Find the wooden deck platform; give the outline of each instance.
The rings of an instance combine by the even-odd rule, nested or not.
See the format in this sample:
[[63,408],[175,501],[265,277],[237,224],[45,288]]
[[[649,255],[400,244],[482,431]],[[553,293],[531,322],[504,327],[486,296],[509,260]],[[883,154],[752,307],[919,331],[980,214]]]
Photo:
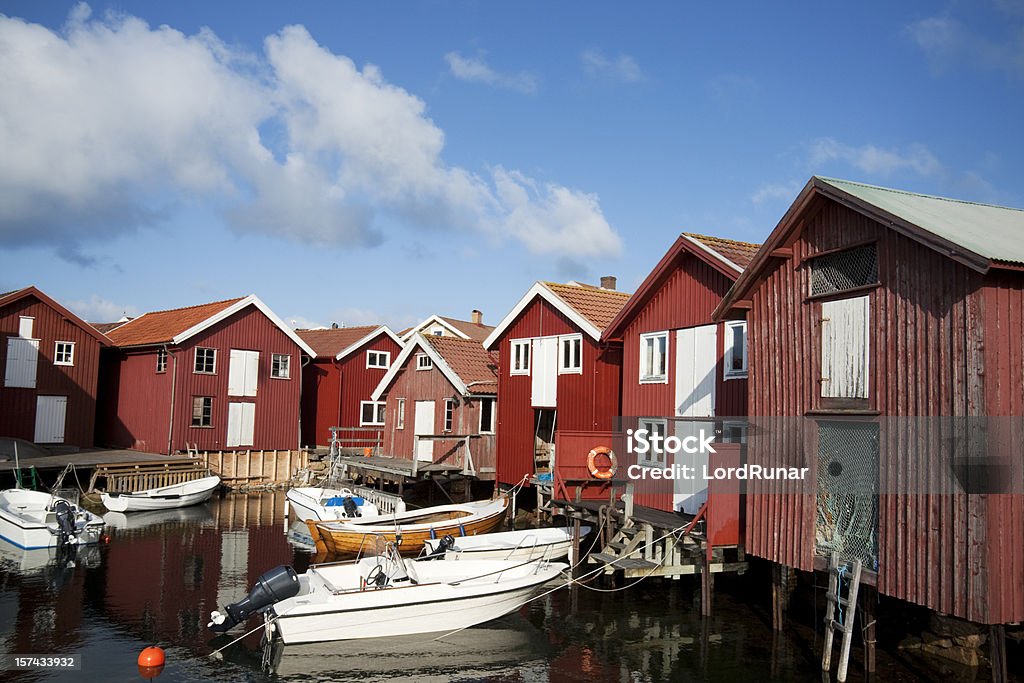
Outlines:
[[399,483],[428,479],[436,475],[451,476],[461,473],[461,466],[426,462],[415,463],[410,459],[382,456],[335,456],[338,462],[351,472]]
[[[24,457],[20,458],[20,467],[24,470],[34,467],[38,470],[63,469],[68,463],[74,463],[77,468],[90,469],[100,465],[134,462],[145,463],[152,463],[175,462],[182,460],[185,456],[170,456],[123,449],[97,449],[63,453],[54,455]],[[12,471],[16,468],[14,458],[0,462],[0,471]]]

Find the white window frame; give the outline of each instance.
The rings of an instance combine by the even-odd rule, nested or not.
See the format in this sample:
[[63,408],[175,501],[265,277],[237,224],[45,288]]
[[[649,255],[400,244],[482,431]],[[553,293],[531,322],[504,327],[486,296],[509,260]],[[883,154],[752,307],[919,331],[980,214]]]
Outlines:
[[[201,396],[195,395],[193,399],[192,416],[190,422],[190,428],[209,429],[214,428],[213,421],[213,413],[214,397],[210,396]],[[209,402],[209,424],[195,424],[196,414],[196,403],[198,399],[204,401],[200,410],[200,422],[202,422],[206,409],[206,402]]]
[[[386,403],[381,401],[360,401],[360,426],[384,426],[385,422],[385,416],[384,414]],[[368,404],[374,406],[373,413],[374,421],[365,421],[365,408]]]
[[158,348],[156,354],[156,373],[161,374],[166,374],[169,354],[165,348]]
[[[286,380],[291,379],[290,372],[291,363],[290,362],[291,357],[290,354],[286,354],[272,353],[271,358],[271,366],[270,377],[273,379],[281,379]],[[277,368],[277,372],[280,373],[281,367],[281,358],[284,362],[283,365],[284,373],[282,374],[275,374],[275,368]]]
[[[387,351],[372,350],[368,350],[366,354],[366,368],[371,369],[389,369],[391,362],[391,353]],[[370,360],[375,358],[376,362]]]
[[[575,334],[571,335],[562,335],[558,337],[558,374],[582,374],[583,358],[583,353],[582,334]],[[574,342],[578,342],[579,355],[576,359],[578,366],[565,366],[565,362],[564,344]]]
[[406,398],[396,398],[396,414],[395,429],[400,430],[404,429],[405,423],[405,410]]
[[[668,384],[669,359],[670,354],[669,345],[669,331],[660,331],[658,332],[640,334],[639,361],[639,382],[643,384]],[[648,344],[654,344],[654,354],[652,358],[652,365],[656,365],[657,357],[656,353],[658,348],[657,340],[664,339],[664,351],[660,360],[664,371],[660,374],[645,374],[646,367],[647,349]]]
[[[194,354],[194,374],[216,375],[217,355],[217,349],[209,347],[196,347]],[[199,352],[200,350],[212,352],[213,363],[212,364],[212,370],[199,370],[198,367]]]
[[[480,399],[480,415],[479,434],[495,434],[496,414],[496,398],[490,397]],[[490,404],[490,416],[491,418],[490,425],[484,425],[484,413],[483,406],[485,402]]]
[[418,353],[416,356],[416,371],[427,370],[432,370],[434,366],[432,357],[425,353]]
[[[726,321],[725,326],[725,337],[723,341],[723,381],[748,378],[749,346],[748,342],[746,321]],[[734,344],[734,332],[735,328],[741,328],[743,332],[742,369],[737,370],[732,368],[733,364]]]
[[[513,339],[510,344],[510,375],[530,375],[531,371],[531,357],[532,339]],[[517,350],[522,350],[518,358],[525,361],[517,367]]]
[[445,336],[445,332],[444,328],[440,326],[437,326],[432,329],[430,334],[433,336]]
[[34,316],[19,316],[19,331],[18,336],[23,339],[33,339],[34,324],[35,318]]
[[[61,366],[74,366],[74,362],[75,342],[71,341],[56,341],[55,344],[54,361],[54,365]],[[67,360],[60,360],[61,355],[61,349],[62,345],[67,347]]]
[[[652,447],[647,453],[638,455],[638,464],[645,466],[659,466],[664,467],[667,463],[666,453],[663,448],[656,451]],[[660,435],[663,439],[668,436],[668,420],[656,418],[638,418],[638,429],[648,429],[648,440],[650,437],[651,427],[657,427]]]
[[443,433],[449,433],[453,431],[454,423],[454,419],[455,401],[449,397],[444,400],[444,410]]

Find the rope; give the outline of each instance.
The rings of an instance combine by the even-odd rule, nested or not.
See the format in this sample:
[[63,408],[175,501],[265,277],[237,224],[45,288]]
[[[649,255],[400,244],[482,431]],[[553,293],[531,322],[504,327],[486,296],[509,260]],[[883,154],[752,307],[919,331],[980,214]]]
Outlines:
[[279,617],[279,615],[275,615],[272,619],[266,620],[261,624],[216,650],[210,653],[208,657],[212,658],[216,656],[224,650],[230,647],[259,630],[276,621]]
[[844,619],[843,609],[841,600],[843,579],[847,569],[847,565],[843,565],[837,569],[836,605],[838,610],[838,624],[845,626]]

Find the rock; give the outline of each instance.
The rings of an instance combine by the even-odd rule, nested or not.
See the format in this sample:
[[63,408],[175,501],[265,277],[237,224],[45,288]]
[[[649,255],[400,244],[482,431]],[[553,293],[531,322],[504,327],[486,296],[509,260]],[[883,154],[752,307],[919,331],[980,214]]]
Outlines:
[[988,634],[981,633],[979,634],[968,635],[955,637],[953,641],[956,645],[975,649],[982,648],[988,640]]
[[944,638],[930,631],[926,631],[921,634],[921,638],[924,644],[930,646],[942,648],[948,648],[953,646],[952,640],[948,638]]
[[308,464],[308,468],[310,471],[319,472],[326,470],[328,463],[322,461],[318,462],[311,462]]
[[923,645],[920,651],[967,666],[976,667],[980,665],[981,659],[976,649],[957,646],[949,647],[938,647],[934,645]]
[[921,649],[923,642],[921,638],[913,635],[908,635],[896,646],[901,650]]
[[953,638],[962,636],[975,635],[983,633],[987,630],[984,626],[958,618],[932,613],[931,617],[930,630],[943,637],[948,637]]

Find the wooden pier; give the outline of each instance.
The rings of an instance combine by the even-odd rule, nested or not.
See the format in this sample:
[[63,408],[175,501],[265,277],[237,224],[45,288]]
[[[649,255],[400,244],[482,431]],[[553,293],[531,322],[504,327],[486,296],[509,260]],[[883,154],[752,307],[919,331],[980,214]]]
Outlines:
[[333,457],[337,464],[350,479],[363,478],[371,478],[379,484],[387,483],[398,485],[400,493],[405,485],[438,477],[451,480],[462,478],[462,466],[444,463],[423,462],[395,457],[379,456],[354,456],[338,455]]

